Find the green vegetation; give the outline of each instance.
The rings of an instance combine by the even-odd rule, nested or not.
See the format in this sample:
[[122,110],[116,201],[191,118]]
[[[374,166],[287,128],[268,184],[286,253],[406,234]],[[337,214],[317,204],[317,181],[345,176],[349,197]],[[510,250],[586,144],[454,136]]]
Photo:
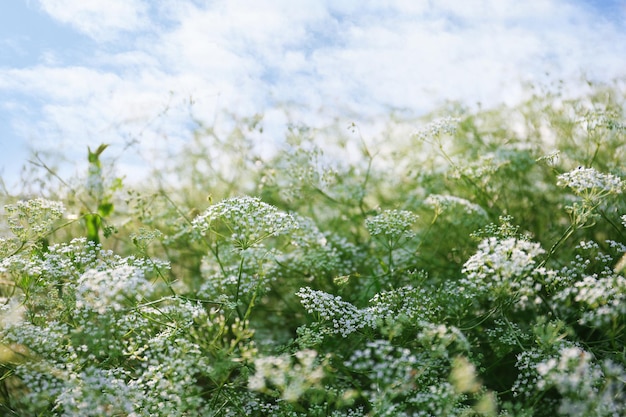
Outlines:
[[622,416],[626,411],[626,163],[626,119],[623,92],[609,86],[591,86],[585,96],[569,100],[556,93],[543,93],[516,107],[476,111],[453,105],[418,121],[391,121],[378,138],[365,136],[356,126],[318,131],[294,124],[278,152],[263,158],[256,153],[251,133],[262,128],[262,118],[238,119],[229,135],[219,135],[213,127],[199,126],[189,145],[142,186],[125,186],[123,178],[110,177],[106,144],[88,151],[88,171],[83,179],[63,179],[39,158],[42,175],[37,195],[5,196],[0,243],[0,415],[11,416]]

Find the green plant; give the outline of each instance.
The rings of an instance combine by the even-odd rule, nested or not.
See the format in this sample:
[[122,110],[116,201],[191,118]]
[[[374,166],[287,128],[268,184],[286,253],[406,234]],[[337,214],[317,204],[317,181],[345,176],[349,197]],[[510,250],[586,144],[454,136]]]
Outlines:
[[473,111],[455,105],[419,120],[397,121],[378,137],[364,138],[356,126],[316,131],[293,125],[281,149],[261,158],[249,138],[262,130],[262,116],[237,120],[226,130],[199,124],[192,142],[148,183],[130,188],[106,174],[105,144],[88,153],[88,179],[65,180],[38,158],[47,180],[56,179],[59,190],[34,198],[5,196],[0,254],[0,412],[8,416],[360,416],[618,416],[626,412],[626,283],[625,272],[626,235],[624,95],[618,89],[596,85],[587,96],[569,100],[551,92],[536,96],[517,107]]

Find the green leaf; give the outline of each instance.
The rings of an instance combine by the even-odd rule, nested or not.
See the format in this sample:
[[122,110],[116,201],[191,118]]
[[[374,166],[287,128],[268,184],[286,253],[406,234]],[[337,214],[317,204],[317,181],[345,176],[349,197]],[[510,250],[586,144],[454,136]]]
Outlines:
[[107,144],[102,144],[94,151],[92,151],[89,146],[88,149],[88,161],[90,164],[94,164],[98,167],[100,167],[100,164],[99,157],[102,153],[109,145]]
[[114,207],[113,203],[107,202],[103,202],[99,204],[98,209],[98,213],[99,213],[101,217],[106,217],[112,214],[114,209]]

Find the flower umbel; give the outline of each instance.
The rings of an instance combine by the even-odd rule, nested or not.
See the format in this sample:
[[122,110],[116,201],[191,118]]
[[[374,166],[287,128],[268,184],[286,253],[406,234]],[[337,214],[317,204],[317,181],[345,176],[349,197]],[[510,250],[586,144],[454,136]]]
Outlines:
[[211,206],[202,214],[193,220],[192,225],[203,237],[210,232],[225,238],[228,233],[235,246],[243,250],[254,246],[269,237],[284,234],[298,228],[297,222],[291,215],[281,211],[275,207],[263,202],[258,198],[250,197],[238,197],[225,200]]
[[404,210],[386,210],[375,216],[367,218],[365,223],[370,235],[379,241],[385,246],[389,248],[395,248],[402,239],[408,239],[413,238],[416,234],[410,229],[419,217],[415,214]]
[[25,201],[19,201],[15,204],[5,206],[5,210],[8,215],[8,224],[9,228],[14,235],[23,242],[33,239],[37,239],[46,235],[55,221],[61,218],[65,210],[63,203],[56,201],[52,201],[41,198]]
[[616,175],[601,173],[592,168],[579,167],[571,171],[558,176],[557,185],[570,188],[576,194],[588,200],[596,200],[607,195],[616,194],[620,194],[624,188],[624,181]]
[[129,302],[140,302],[142,298],[150,295],[154,289],[153,285],[146,279],[142,270],[136,267],[130,266],[121,266],[116,268],[103,271],[99,271],[92,269],[85,272],[78,280],[76,292],[77,308],[91,310],[102,314],[110,309],[118,311],[123,309]]
[[486,295],[490,298],[501,295],[508,297],[514,295],[520,296],[525,293],[526,297],[535,293],[534,285],[529,276],[535,272],[540,273],[537,264],[536,258],[545,252],[538,243],[512,238],[502,239],[502,240],[492,237],[483,240],[479,245],[477,252],[468,259],[464,265],[462,271],[466,276],[459,281],[464,285],[464,296],[472,298],[480,294]]

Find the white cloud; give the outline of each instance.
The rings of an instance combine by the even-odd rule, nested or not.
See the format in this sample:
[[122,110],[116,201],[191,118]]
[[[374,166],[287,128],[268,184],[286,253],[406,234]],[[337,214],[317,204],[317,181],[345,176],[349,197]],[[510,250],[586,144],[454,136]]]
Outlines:
[[39,66],[25,69],[18,69],[0,70],[0,89],[11,89],[26,93],[34,97],[39,97],[49,100],[79,104],[87,97],[98,91],[105,91],[116,87],[120,80],[119,76],[113,73],[82,67],[53,67]]
[[144,0],[39,0],[40,7],[52,17],[62,23],[67,24],[97,40],[110,40],[116,38],[119,32],[137,30],[145,27],[147,23],[146,16],[148,8]]

